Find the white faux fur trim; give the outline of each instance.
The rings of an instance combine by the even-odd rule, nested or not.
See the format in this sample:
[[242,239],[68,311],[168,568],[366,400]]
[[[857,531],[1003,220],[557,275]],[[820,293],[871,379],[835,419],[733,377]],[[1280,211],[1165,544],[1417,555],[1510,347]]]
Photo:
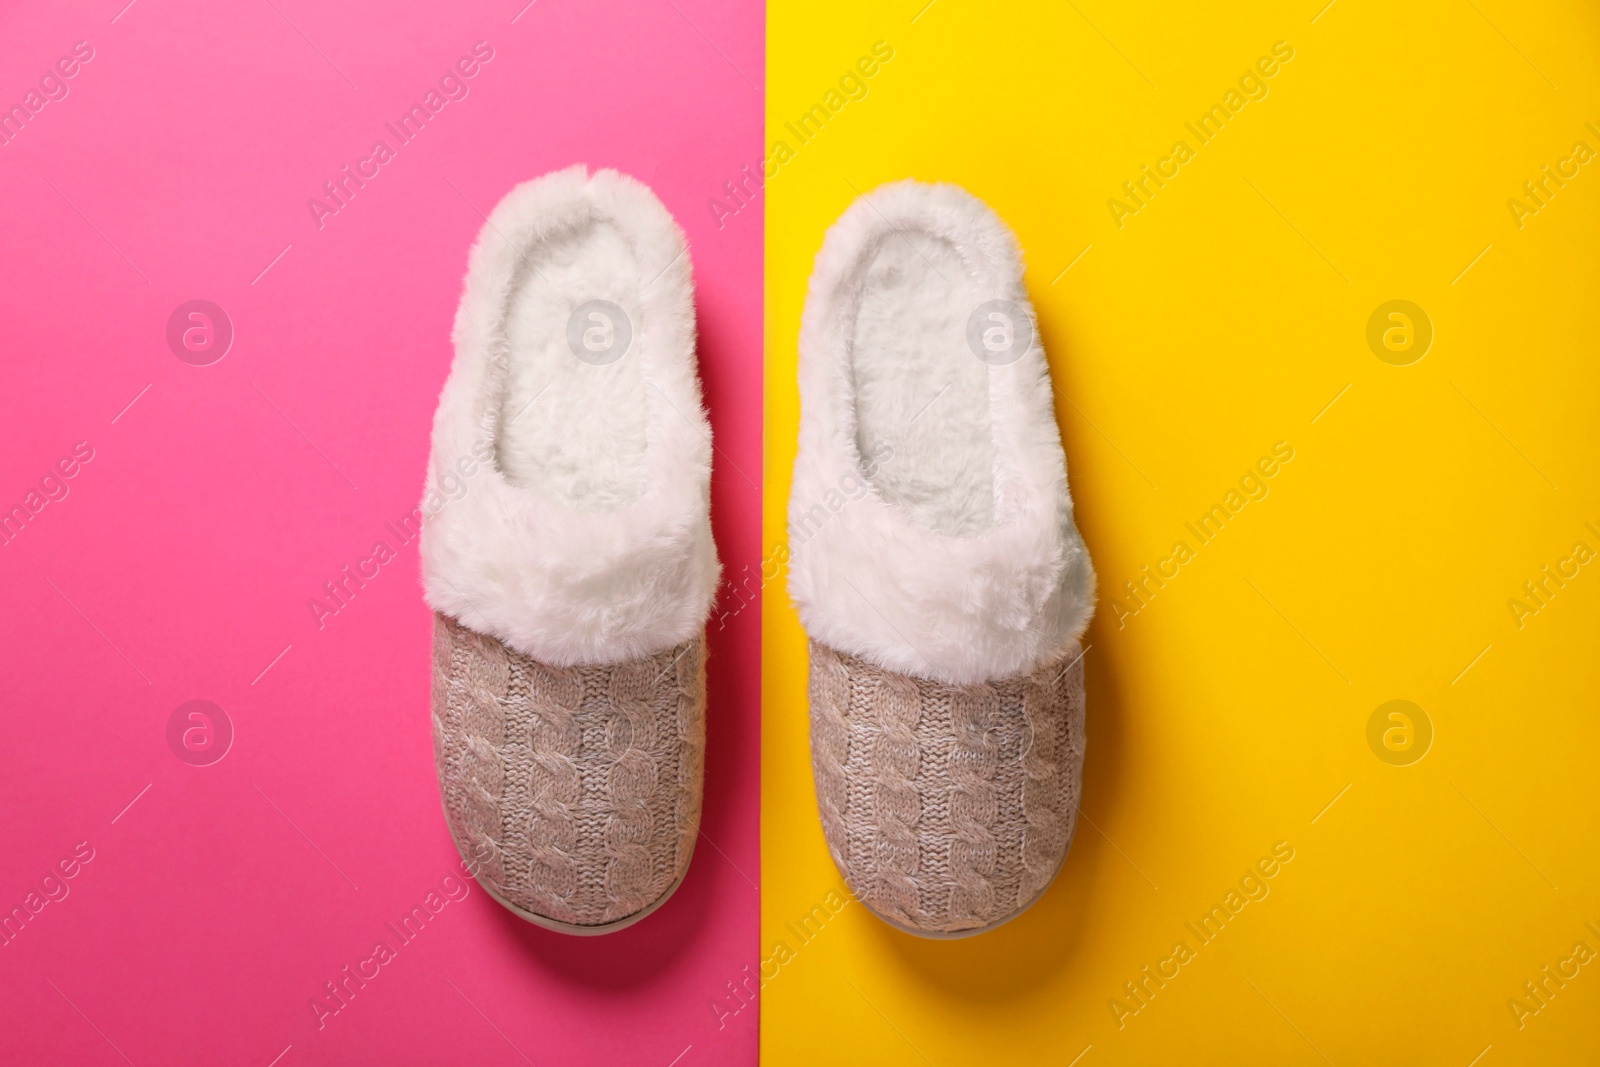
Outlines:
[[[790,592],[811,638],[897,671],[957,685],[1025,674],[1053,658],[1082,633],[1092,613],[1095,577],[1073,517],[1047,365],[1037,342],[1015,362],[994,366],[974,356],[980,419],[984,379],[993,454],[977,471],[913,471],[910,481],[924,489],[965,480],[951,492],[982,495],[982,522],[953,533],[936,530],[925,514],[885,500],[883,470],[897,464],[928,464],[929,456],[858,441],[857,401],[862,380],[883,392],[885,367],[861,368],[868,359],[899,360],[916,374],[924,338],[898,339],[898,347],[857,345],[864,289],[876,257],[893,242],[924,240],[958,256],[955,270],[911,247],[880,278],[890,287],[922,269],[912,251],[973,300],[944,316],[945,325],[960,331],[977,304],[998,298],[1022,305],[1032,328],[1033,312],[1022,282],[1021,254],[1013,234],[987,206],[958,187],[902,181],[860,196],[828,231],[812,274],[800,335],[801,432],[789,508]],[[907,291],[906,320],[939,320],[925,298],[917,309],[913,288]],[[927,443],[930,423],[920,424],[918,440]]]
[[[435,415],[421,546],[425,596],[432,607],[545,663],[562,666],[640,659],[680,644],[703,629],[721,575],[709,523],[710,438],[696,368],[692,275],[684,235],[648,187],[615,171],[573,167],[517,186],[498,203],[472,250],[453,334],[456,355]],[[643,443],[643,454],[629,457],[637,476],[627,491],[567,504],[574,497],[514,485],[503,472],[537,463],[539,457],[505,447],[506,391],[529,386],[519,367],[579,361],[565,347],[566,317],[589,299],[607,299],[625,308],[634,336],[622,360],[636,360],[641,384],[629,409],[644,423],[641,433],[622,435]],[[523,419],[544,421],[537,435],[548,441],[564,425],[589,448],[605,449],[605,439],[584,430],[597,415],[580,403],[546,402],[529,407]],[[622,278],[606,263],[570,262],[570,235],[600,223],[631,268]],[[546,347],[533,355],[512,352],[509,321],[554,309],[558,319],[524,331]],[[528,278],[542,265],[559,281],[530,312]],[[572,471],[556,471],[548,484],[572,487]],[[600,292],[576,291],[575,277]],[[592,366],[578,371],[612,372],[615,366]]]

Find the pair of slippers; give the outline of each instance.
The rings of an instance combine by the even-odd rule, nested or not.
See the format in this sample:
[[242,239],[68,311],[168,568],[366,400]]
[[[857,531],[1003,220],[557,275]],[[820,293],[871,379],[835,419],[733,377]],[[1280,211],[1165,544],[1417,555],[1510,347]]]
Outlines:
[[[435,753],[447,822],[465,862],[486,891],[522,918],[570,934],[599,934],[627,927],[661,906],[685,876],[699,831],[705,732],[705,627],[721,576],[709,519],[711,437],[697,378],[692,274],[683,233],[648,187],[618,173],[573,167],[518,186],[495,208],[474,247],[454,330],[455,359],[435,416],[422,541],[424,584],[435,618],[432,707]],[[903,181],[859,198],[828,232],[813,273],[800,336],[801,433],[789,511],[790,590],[810,640],[811,749],[819,810],[828,848],[850,890],[883,920],[919,936],[968,936],[1012,919],[1040,896],[1059,870],[1074,831],[1084,746],[1080,637],[1093,607],[1093,572],[1073,518],[1048,375],[1012,234],[985,205],[959,189]]]

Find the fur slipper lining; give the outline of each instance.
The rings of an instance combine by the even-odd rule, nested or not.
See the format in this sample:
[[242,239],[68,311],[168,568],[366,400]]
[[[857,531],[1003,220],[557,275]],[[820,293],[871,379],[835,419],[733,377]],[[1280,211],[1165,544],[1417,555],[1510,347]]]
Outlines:
[[[828,231],[812,275],[800,333],[801,427],[789,510],[790,592],[812,639],[886,669],[959,686],[1026,674],[1055,659],[1082,634],[1092,612],[1095,575],[1075,524],[1047,368],[1023,282],[1020,250],[1012,233],[986,205],[957,187],[907,181],[886,185],[858,199]],[[1008,302],[1004,341],[1020,338],[1013,352],[986,353],[981,343],[995,301]]]
[[[454,329],[455,359],[435,416],[421,546],[426,597],[430,606],[541,662],[558,667],[633,661],[679,646],[702,632],[721,574],[709,523],[710,438],[696,370],[692,276],[684,236],[660,201],[642,184],[619,173],[576,166],[517,186],[496,206],[473,247]],[[627,322],[604,334],[585,333],[591,300],[621,308]],[[590,360],[573,339],[593,336],[621,349]]]

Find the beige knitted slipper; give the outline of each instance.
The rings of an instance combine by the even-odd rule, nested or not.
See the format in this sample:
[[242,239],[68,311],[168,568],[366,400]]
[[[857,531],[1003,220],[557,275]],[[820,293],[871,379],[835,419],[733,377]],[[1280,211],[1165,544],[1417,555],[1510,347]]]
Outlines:
[[710,440],[696,370],[692,281],[682,232],[648,188],[615,172],[574,168],[519,185],[496,206],[473,250],[454,332],[456,355],[435,418],[426,498],[421,506],[424,585],[435,616],[432,707],[437,772],[448,825],[463,858],[487,892],[522,918],[570,934],[619,930],[658,909],[683,879],[694,848],[701,808],[705,699],[703,631],[720,575],[709,523]]
[[459,850],[485,891],[522,917],[546,927],[579,934],[605,933],[633,924],[663,904],[686,873],[698,833],[704,742],[704,676],[701,638],[626,665],[556,668],[540,663],[443,615],[435,615],[433,706],[436,763],[446,816]]
[[800,337],[801,427],[789,512],[790,589],[811,642],[812,756],[819,808],[830,853],[852,891],[886,922],[923,937],[959,937],[986,931],[1020,914],[1046,891],[1073,837],[1084,748],[1083,672],[1078,643],[1092,611],[1094,575],[1074,521],[1049,378],[1013,235],[985,205],[960,189],[907,182],[882,187],[858,199],[831,228],[815,262]]
[[1040,897],[1057,873],[1073,838],[1085,744],[1082,658],[1074,642],[1067,655],[1022,677],[958,687],[888,671],[813,641],[810,647],[811,744],[818,804],[829,851],[852,892],[881,918],[907,932],[932,937],[962,937],[984,932],[1018,915]]

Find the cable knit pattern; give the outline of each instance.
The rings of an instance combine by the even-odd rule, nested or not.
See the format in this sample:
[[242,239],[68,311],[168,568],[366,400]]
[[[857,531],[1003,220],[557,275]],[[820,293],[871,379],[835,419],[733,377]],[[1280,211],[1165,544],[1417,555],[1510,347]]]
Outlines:
[[920,753],[916,729],[923,713],[916,684],[905,676],[884,673],[876,679],[876,688],[867,707],[875,715],[867,762],[878,772],[865,780],[871,785],[871,810],[876,834],[873,851],[874,882],[867,888],[867,902],[886,914],[908,923],[917,912],[919,845],[915,830],[922,816],[922,801],[917,782]]
[[1081,789],[1081,772],[1085,743],[1083,666],[1081,654],[1074,650],[1064,669],[1052,674],[1038,670],[1028,678],[1024,704],[1026,723],[1022,760],[1023,771],[1022,802],[1025,825],[1021,850],[1022,873],[1020,893],[1029,899],[1043,892],[1053,878],[1071,841]]
[[[614,760],[606,771],[606,783],[614,800],[602,833],[607,857],[605,884],[607,896],[631,913],[646,905],[653,857],[646,846],[653,836],[654,819],[648,803],[657,785],[657,764],[649,753],[655,743],[651,704],[652,690],[660,672],[652,661],[623,664],[614,669],[609,683],[610,712],[604,720],[604,749]],[[671,728],[676,733],[676,701],[672,704]]]
[[949,796],[949,817],[953,836],[949,843],[948,870],[954,884],[950,890],[949,913],[958,922],[984,926],[996,918],[996,895],[991,879],[996,869],[998,800],[995,784],[998,772],[998,749],[992,732],[999,726],[999,698],[993,686],[979,683],[952,691],[949,696],[954,747],[947,760],[948,776],[952,784]]
[[975,932],[1008,920],[1033,903],[1054,878],[1070,845],[1077,811],[1085,737],[1082,663],[1077,644],[1028,675],[959,687],[893,672],[812,641],[810,686],[813,763],[821,819],[829,850],[852,893],[884,917],[919,932],[950,935]]
[[698,833],[704,746],[704,669],[701,637],[642,660],[610,665],[555,667],[540,663],[439,613],[436,617],[433,704],[436,760],[447,819],[458,846],[481,884],[504,902],[533,918],[576,927],[603,927],[634,916],[669,893],[685,871]]
[[811,742],[814,755],[813,763],[819,812],[829,850],[836,865],[852,885],[859,884],[851,873],[845,816],[848,806],[846,767],[848,752],[847,714],[850,697],[849,671],[838,657],[819,658],[813,652],[810,679],[811,703]]
[[677,854],[685,858],[693,853],[702,811],[705,738],[703,649],[699,640],[686,644],[673,660],[677,695],[674,734],[679,754],[673,824],[677,839]]
[[505,782],[503,753],[506,740],[506,725],[500,702],[509,679],[509,666],[497,642],[465,631],[460,642],[443,642],[436,622],[434,696],[435,758],[443,776],[448,768],[459,818],[458,841],[466,859],[489,878],[505,879],[505,858],[497,832],[502,818],[500,802]]
[[[578,810],[582,797],[582,777],[576,757],[582,745],[577,717],[584,695],[583,680],[576,669],[549,666],[530,659],[526,700],[533,714],[527,725],[528,758],[526,763],[528,790],[525,827],[527,849],[520,856],[515,884],[525,899],[537,900],[550,916],[566,922],[575,922],[574,897],[578,889]],[[525,805],[513,802],[511,809],[520,811]]]

